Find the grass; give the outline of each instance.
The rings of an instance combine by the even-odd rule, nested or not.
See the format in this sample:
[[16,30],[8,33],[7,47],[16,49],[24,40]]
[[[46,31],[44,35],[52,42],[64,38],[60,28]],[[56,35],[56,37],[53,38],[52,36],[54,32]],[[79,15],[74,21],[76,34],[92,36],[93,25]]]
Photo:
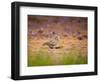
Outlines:
[[[38,52],[36,52],[30,55],[29,54],[28,61],[28,66],[39,66],[52,65],[53,64],[52,59],[49,54],[50,53],[40,51]],[[33,55],[34,55],[34,56],[33,57]]]
[[68,38],[62,38],[59,43],[59,45],[63,46],[62,48],[58,49],[51,49],[47,46],[43,46],[43,43],[45,43],[47,39],[45,38],[41,39],[41,38],[39,39],[35,39],[37,40],[30,39],[28,45],[29,43],[28,54],[28,66],[43,66],[58,65],[71,65],[82,64],[86,64],[88,63],[87,44],[87,40],[85,39],[81,41],[76,39],[72,37]]
[[[39,52],[29,53],[28,58],[28,66],[41,66],[56,65],[67,65],[82,64],[87,64],[87,55],[84,54],[80,51],[73,50],[68,53],[64,52],[63,52],[57,55],[62,55],[60,59],[61,60],[54,58],[54,56],[53,55],[56,55],[54,54],[52,55],[51,53],[46,51],[43,51],[42,48]],[[55,60],[58,60],[58,62],[53,61]]]
[[82,53],[75,51],[71,52],[73,51],[69,52],[68,54],[65,53],[61,62],[61,64],[66,65],[79,64],[87,64],[87,56],[86,55],[82,55]]

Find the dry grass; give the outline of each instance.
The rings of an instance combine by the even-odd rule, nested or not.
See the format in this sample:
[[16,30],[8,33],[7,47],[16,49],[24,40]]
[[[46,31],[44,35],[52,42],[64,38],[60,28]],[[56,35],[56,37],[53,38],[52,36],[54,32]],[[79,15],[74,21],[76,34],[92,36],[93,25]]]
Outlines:
[[68,37],[62,37],[59,42],[59,45],[63,47],[59,49],[51,49],[47,46],[43,46],[43,42],[44,43],[48,41],[48,39],[44,37],[39,37],[33,38],[35,39],[30,38],[28,44],[28,66],[38,66],[53,65],[64,65],[79,64],[85,64],[89,63],[87,61],[87,39],[80,40],[75,37],[70,36]]

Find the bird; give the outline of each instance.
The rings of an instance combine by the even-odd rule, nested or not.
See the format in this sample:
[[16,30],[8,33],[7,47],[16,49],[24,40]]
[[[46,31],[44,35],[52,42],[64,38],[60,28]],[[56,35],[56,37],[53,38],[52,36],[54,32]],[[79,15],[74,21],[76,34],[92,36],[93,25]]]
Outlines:
[[59,49],[63,47],[64,46],[55,46],[57,45],[51,42],[47,42],[43,43],[43,46],[45,46],[45,45],[49,47],[51,49]]
[[59,37],[54,31],[53,33],[52,31],[50,40],[44,43],[43,46],[47,45],[50,49],[58,49],[62,47],[58,46],[59,38]]
[[54,49],[55,48],[55,44],[54,44],[50,42],[46,42],[42,44],[44,45],[43,46],[47,45],[50,49]]

